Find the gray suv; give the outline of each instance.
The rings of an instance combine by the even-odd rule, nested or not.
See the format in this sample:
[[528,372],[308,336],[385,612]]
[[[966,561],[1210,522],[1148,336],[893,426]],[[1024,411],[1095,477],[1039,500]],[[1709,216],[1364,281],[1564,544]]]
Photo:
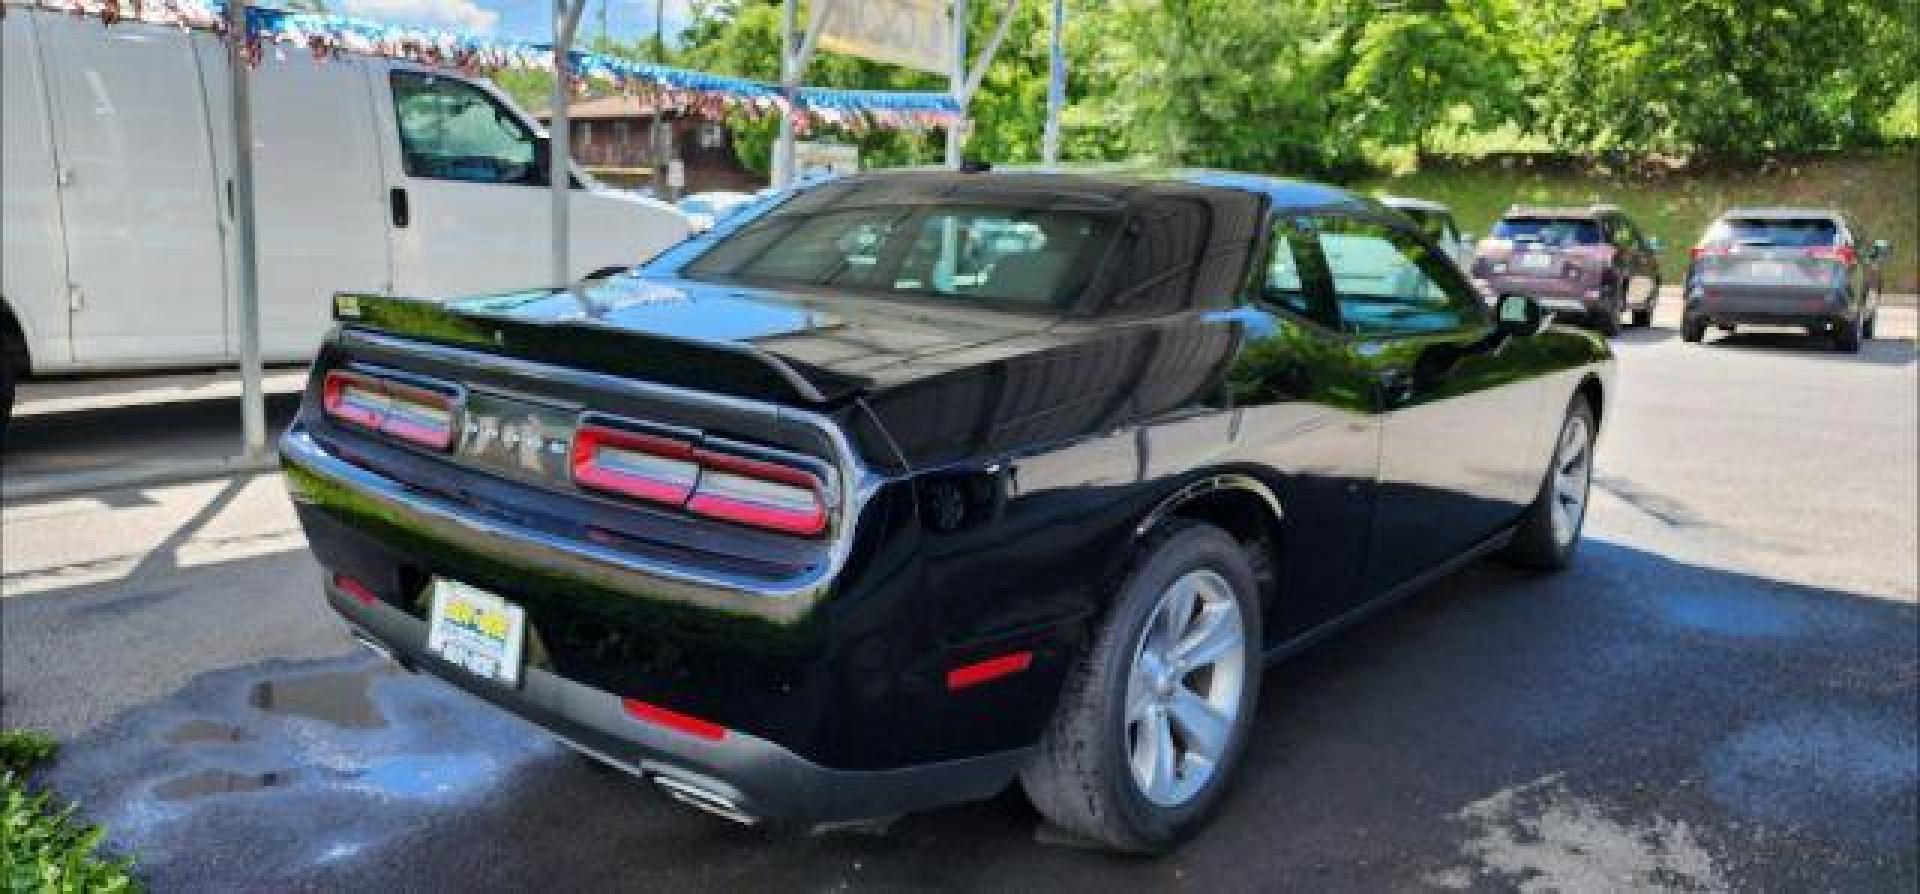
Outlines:
[[1854,352],[1873,335],[1881,289],[1883,263],[1892,251],[1887,239],[1869,241],[1859,224],[1846,212],[1830,209],[1763,208],[1730,210],[1719,216],[1693,248],[1686,281],[1682,336],[1688,342],[1701,342],[1709,324],[1731,333],[1739,324],[1802,326],[1811,336],[1828,336],[1838,350]]

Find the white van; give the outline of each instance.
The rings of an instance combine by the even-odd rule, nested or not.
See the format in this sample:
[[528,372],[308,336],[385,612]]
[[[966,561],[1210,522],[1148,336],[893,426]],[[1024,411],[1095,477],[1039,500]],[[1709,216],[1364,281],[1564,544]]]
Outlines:
[[[113,24],[5,0],[0,66],[3,95],[4,279],[0,281],[0,420],[18,378],[45,373],[150,370],[236,362],[230,79],[223,44],[209,33],[134,22]],[[315,351],[328,323],[331,294],[342,289],[438,297],[543,284],[551,277],[545,132],[490,84],[399,62],[359,55],[317,61],[303,48],[286,47],[252,71],[259,279],[264,357],[270,362],[304,360]],[[608,190],[576,171],[571,223],[573,275],[641,262],[689,234],[687,217],[665,203]]]

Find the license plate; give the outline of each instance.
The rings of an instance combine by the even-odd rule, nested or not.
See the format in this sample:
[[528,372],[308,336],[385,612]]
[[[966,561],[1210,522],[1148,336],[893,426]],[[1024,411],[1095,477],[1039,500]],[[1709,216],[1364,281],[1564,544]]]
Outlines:
[[1515,266],[1521,269],[1534,270],[1550,269],[1553,265],[1554,255],[1542,253],[1530,253],[1518,256],[1515,262]]
[[1750,262],[1748,271],[1750,278],[1765,280],[1775,280],[1787,278],[1787,269],[1785,264],[1778,262]]
[[519,677],[525,624],[525,609],[498,596],[456,581],[436,578],[432,583],[428,649],[442,658],[479,676],[509,685],[516,685]]

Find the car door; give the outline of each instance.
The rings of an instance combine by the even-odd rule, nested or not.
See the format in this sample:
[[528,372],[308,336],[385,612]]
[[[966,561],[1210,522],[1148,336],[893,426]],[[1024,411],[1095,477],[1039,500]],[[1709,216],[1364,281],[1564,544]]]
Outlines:
[[[343,291],[382,293],[390,288],[388,224],[371,98],[367,93],[365,63],[361,58],[316,59],[309,53],[288,53],[285,58],[267,60],[250,72],[261,348],[267,360],[303,360],[313,356],[331,321],[331,295]],[[206,34],[198,42],[210,108],[226,109],[230,100],[226,44]],[[230,189],[233,175],[231,117],[214,114],[211,123],[222,190]]]
[[65,226],[73,358],[82,367],[105,368],[217,362],[227,358],[225,257],[222,244],[220,191],[215,182],[207,116],[190,30],[127,22],[107,27],[80,17],[37,16],[56,125],[61,213]]
[[390,108],[397,168],[389,173],[395,292],[405,295],[441,297],[543,285],[550,279],[548,234],[551,208],[536,132],[498,98],[465,79],[425,71],[394,69],[387,72],[380,90]]
[[1495,349],[1492,316],[1461,273],[1428,238],[1381,215],[1325,214],[1316,219],[1316,242],[1329,272],[1332,292],[1355,356],[1371,380],[1384,427],[1363,587],[1374,594],[1406,581],[1474,546],[1517,518],[1539,486],[1539,470],[1534,454],[1544,387]]

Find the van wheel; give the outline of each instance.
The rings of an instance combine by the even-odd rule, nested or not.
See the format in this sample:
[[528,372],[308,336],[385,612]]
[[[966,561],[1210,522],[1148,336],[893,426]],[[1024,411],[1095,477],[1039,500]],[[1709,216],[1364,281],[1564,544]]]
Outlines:
[[1650,328],[1652,324],[1654,309],[1650,305],[1649,307],[1632,311],[1631,316],[1631,326],[1638,328]]
[[1569,405],[1555,448],[1552,463],[1547,470],[1535,500],[1523,517],[1502,557],[1512,564],[1539,570],[1558,570],[1567,567],[1580,539],[1591,486],[1593,446],[1596,434],[1593,411],[1584,395],[1576,394]]
[[1104,846],[1130,852],[1160,853],[1195,835],[1220,805],[1245,744],[1259,687],[1261,617],[1254,576],[1243,547],[1219,527],[1177,519],[1161,527],[1143,544],[1088,652],[1072,670],[1034,760],[1021,772],[1022,785],[1038,810],[1055,825]]
[[15,397],[16,377],[14,366],[14,354],[4,338],[0,338],[0,442],[4,442],[4,433],[10,422]]

